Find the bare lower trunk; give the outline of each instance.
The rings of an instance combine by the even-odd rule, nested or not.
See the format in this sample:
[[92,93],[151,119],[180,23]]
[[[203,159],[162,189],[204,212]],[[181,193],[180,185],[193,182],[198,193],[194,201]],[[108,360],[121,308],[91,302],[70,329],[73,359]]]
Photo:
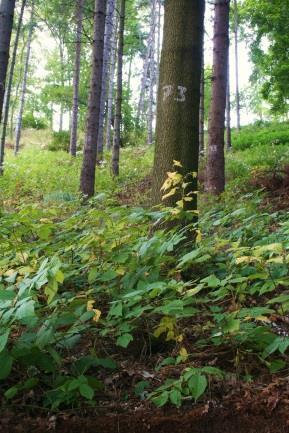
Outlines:
[[114,27],[112,41],[113,42],[110,59],[109,83],[108,90],[107,106],[106,127],[106,144],[107,150],[111,150],[111,129],[113,121],[113,115],[112,117],[113,107],[113,103],[114,83],[115,71],[116,55],[118,28],[118,18],[116,13],[114,16]]
[[238,20],[239,22],[238,13],[238,9],[237,0],[234,0],[234,34],[235,56],[235,70],[236,92],[236,104],[237,124],[237,128],[239,131],[241,127],[240,112],[240,101],[239,82],[239,67],[238,46],[238,30],[239,32],[238,25],[239,27]]
[[26,4],[26,0],[22,0],[21,8],[17,27],[14,45],[12,57],[10,67],[8,81],[6,90],[5,95],[5,99],[3,121],[2,126],[0,146],[0,175],[2,175],[4,168],[3,168],[5,153],[5,144],[7,128],[9,116],[9,111],[11,95],[12,86],[16,61],[17,52],[19,43],[20,33],[22,26],[24,11]]
[[[165,0],[164,36],[160,68],[160,82],[158,95],[155,157],[154,162],[152,191],[154,204],[159,204],[163,201],[161,188],[167,177],[167,172],[172,171],[174,159],[182,164],[180,170],[186,180],[187,185],[186,192],[192,197],[192,201],[185,202],[185,206],[192,210],[196,209],[197,203],[195,192],[197,188],[197,180],[193,173],[198,173],[199,147],[199,116],[200,84],[202,60],[203,25],[204,17],[204,0]],[[165,202],[174,206],[177,199],[174,194]]]
[[104,43],[105,17],[107,1],[105,0],[95,0],[94,32],[93,43],[92,66],[92,71],[88,106],[87,125],[86,137],[80,183],[81,192],[87,197],[91,197],[94,195],[95,187],[95,177],[97,150],[97,143],[99,124],[100,105],[102,76],[103,72],[103,51]]
[[15,150],[14,148],[15,156],[19,152],[21,135],[22,125],[22,120],[24,111],[26,95],[29,66],[31,50],[31,46],[34,27],[34,4],[32,3],[29,32],[27,43],[27,49],[24,69],[23,74],[23,79],[21,93],[19,110],[16,123],[15,140]]
[[0,3],[0,123],[1,125],[3,105],[5,92],[5,85],[8,67],[9,55],[11,36],[13,24],[15,5],[15,0],[1,0]]
[[205,87],[204,66],[204,57],[203,55],[202,68],[201,78],[200,95],[200,107],[199,128],[199,151],[201,156],[205,155],[204,154],[205,149],[204,138],[204,130],[205,110],[205,106],[204,108],[205,102]]
[[100,113],[99,126],[97,148],[97,159],[100,160],[103,158],[103,150],[104,132],[105,110],[105,104],[107,93],[107,87],[109,76],[109,63],[111,55],[112,45],[114,13],[115,9],[115,0],[108,0],[106,21],[105,28],[104,50],[103,59],[103,66],[102,87],[101,94]]
[[118,42],[117,69],[117,82],[116,97],[115,110],[114,131],[114,135],[112,157],[112,172],[113,176],[119,176],[119,168],[120,146],[121,137],[122,103],[122,92],[123,88],[122,84],[123,68],[123,59],[124,37],[125,11],[126,0],[120,0],[120,18]]
[[78,115],[79,103],[79,89],[80,79],[81,57],[81,48],[82,32],[83,12],[84,0],[77,0],[76,13],[76,21],[77,25],[76,34],[76,44],[75,63],[73,77],[73,103],[71,121],[70,151],[71,156],[76,156],[77,146]]
[[227,85],[228,61],[229,37],[229,18],[230,0],[215,0],[214,36],[213,65],[212,88],[212,98],[210,110],[209,121],[208,159],[207,164],[207,189],[210,193],[218,195],[224,191],[225,187],[225,170],[224,147],[225,117]]

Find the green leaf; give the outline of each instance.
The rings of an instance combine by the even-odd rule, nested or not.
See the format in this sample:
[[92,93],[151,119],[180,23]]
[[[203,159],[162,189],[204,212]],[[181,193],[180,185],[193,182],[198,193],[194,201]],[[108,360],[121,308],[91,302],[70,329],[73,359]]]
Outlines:
[[128,334],[124,334],[118,337],[116,343],[117,345],[123,347],[123,348],[127,348],[130,342],[133,341],[133,337],[132,335],[127,333]]
[[159,396],[155,397],[152,398],[153,403],[157,406],[160,407],[164,406],[168,401],[169,399],[169,392],[167,391],[163,391]]
[[207,283],[208,287],[211,288],[215,288],[220,286],[221,281],[213,274],[201,280],[202,283]]
[[92,400],[94,396],[94,389],[92,388],[87,384],[84,383],[79,386],[79,391],[82,396],[89,400]]
[[8,290],[0,290],[0,301],[9,301],[14,299],[16,295],[14,291]]
[[7,329],[4,333],[4,330],[1,330],[0,339],[0,353],[5,349],[8,339],[10,333],[10,329]]
[[174,389],[170,392],[169,397],[172,404],[179,408],[181,406],[182,400],[182,395],[180,391],[176,389]]
[[110,309],[109,314],[109,316],[114,317],[121,317],[123,313],[123,307],[121,302],[116,302],[118,303],[114,303]]
[[207,387],[207,380],[205,376],[201,375],[193,375],[188,382],[188,386],[190,390],[192,397],[197,401],[202,394],[204,394],[205,391]]
[[13,363],[13,359],[11,355],[10,355],[8,351],[5,351],[0,354],[0,380],[6,379],[9,375],[11,371]]

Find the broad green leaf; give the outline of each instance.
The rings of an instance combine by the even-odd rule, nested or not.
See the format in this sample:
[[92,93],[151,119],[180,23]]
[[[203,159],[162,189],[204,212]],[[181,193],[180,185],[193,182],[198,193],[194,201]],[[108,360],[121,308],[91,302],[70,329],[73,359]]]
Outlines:
[[152,398],[153,403],[157,406],[160,407],[164,406],[168,401],[169,399],[169,392],[167,391],[163,391],[159,396],[155,397]]
[[177,389],[173,389],[169,394],[169,396],[171,403],[177,407],[180,407],[182,402],[182,396],[181,392]]
[[5,349],[8,339],[10,333],[10,329],[6,329],[8,330],[1,330],[0,337],[0,353]]
[[188,386],[190,390],[192,397],[197,401],[202,394],[204,394],[205,391],[207,387],[207,380],[205,376],[201,375],[195,375],[191,377],[188,382]]
[[6,379],[9,375],[11,371],[13,362],[13,358],[12,357],[9,353],[8,351],[3,351],[0,355],[0,380]]
[[82,396],[89,400],[92,400],[94,396],[94,389],[92,388],[87,384],[84,383],[79,386],[79,391]]
[[133,336],[130,334],[123,334],[117,338],[116,344],[119,346],[124,347],[122,348],[127,348],[130,342],[133,341]]

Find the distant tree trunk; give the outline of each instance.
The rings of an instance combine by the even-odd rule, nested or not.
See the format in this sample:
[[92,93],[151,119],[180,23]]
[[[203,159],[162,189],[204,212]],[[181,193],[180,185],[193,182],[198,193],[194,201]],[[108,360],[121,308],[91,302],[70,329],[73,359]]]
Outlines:
[[235,67],[236,95],[236,104],[237,124],[237,128],[239,131],[241,127],[240,110],[240,102],[239,81],[239,65],[238,46],[238,42],[239,24],[238,9],[237,0],[234,0],[234,32],[235,54]]
[[4,167],[3,168],[5,153],[5,146],[6,134],[9,116],[9,112],[11,93],[15,68],[17,52],[19,43],[20,33],[22,26],[24,11],[26,4],[26,0],[22,0],[21,8],[16,32],[15,39],[11,61],[7,86],[5,96],[4,113],[2,126],[0,146],[0,175],[4,174],[3,173]]
[[107,87],[109,76],[109,63],[111,55],[112,46],[113,26],[115,6],[115,0],[108,0],[106,21],[105,28],[104,50],[103,59],[103,66],[102,87],[101,94],[100,113],[99,126],[97,148],[97,159],[102,161],[103,155],[104,128],[105,116],[105,105],[107,93]]
[[155,43],[156,21],[156,0],[151,0],[151,9],[152,19],[151,23],[152,27],[151,30],[152,38],[151,36],[150,59],[150,65],[149,69],[150,73],[149,93],[148,104],[148,145],[153,145],[153,123],[154,113],[153,109],[154,105],[154,96],[155,74]]
[[71,121],[70,151],[71,156],[76,156],[77,146],[78,117],[79,103],[79,89],[80,79],[81,57],[81,48],[82,32],[83,16],[83,12],[84,0],[77,0],[76,7],[76,19],[77,27],[76,32],[75,61],[73,77],[73,101]]
[[200,97],[200,105],[199,126],[199,151],[201,156],[203,156],[205,151],[204,134],[205,113],[205,89],[204,58],[204,52],[202,55],[202,69],[201,76]]
[[[59,49],[60,58],[61,74],[61,85],[63,90],[64,84],[64,71],[65,67],[64,62],[64,49],[63,45],[62,40],[60,40]],[[60,108],[59,127],[59,132],[62,132],[63,130],[63,125],[64,111],[63,104],[61,101]]]
[[124,37],[125,12],[126,0],[120,0],[120,19],[118,37],[117,69],[117,84],[116,95],[115,110],[114,129],[114,133],[112,155],[112,172],[113,176],[119,176],[119,161],[120,153],[121,131],[122,109],[122,99],[123,87],[122,83],[123,71],[123,59]]
[[[158,95],[158,100],[156,134],[156,145],[154,162],[152,191],[154,204],[160,204],[162,200],[161,188],[167,176],[167,172],[172,171],[173,160],[179,161],[182,165],[181,172],[188,182],[187,193],[191,193],[197,189],[197,180],[192,173],[198,173],[199,145],[199,116],[200,84],[202,61],[202,57],[204,10],[204,0],[196,0],[192,1],[184,0],[165,0],[164,37],[160,68],[160,83]],[[192,201],[186,203],[189,209],[196,209],[197,202],[195,193]],[[175,196],[173,196],[166,203],[175,205]]]
[[118,17],[115,12],[114,19],[114,26],[112,40],[113,43],[111,53],[110,61],[109,82],[108,90],[107,105],[106,128],[106,144],[107,150],[111,150],[111,128],[113,120],[113,105],[114,89],[115,67],[117,51],[117,47],[118,25]]
[[1,124],[3,106],[5,91],[5,85],[7,73],[9,59],[9,55],[11,36],[13,24],[15,5],[15,0],[1,0],[0,3],[0,122]]
[[229,63],[230,65],[229,58],[229,52],[228,55],[228,74],[227,83],[226,102],[226,150],[230,150],[232,146],[231,139],[231,114],[230,87],[230,70]]
[[207,188],[208,192],[217,195],[223,192],[225,188],[225,170],[224,147],[225,117],[227,86],[228,62],[229,38],[229,20],[230,0],[215,0],[214,37],[213,65],[212,86],[212,96],[209,119],[208,161],[207,162]]
[[131,82],[132,70],[132,66],[133,56],[131,53],[129,60],[129,64],[128,75],[127,84],[128,98],[130,97],[131,91]]
[[97,143],[99,124],[100,105],[103,68],[103,55],[104,41],[105,19],[107,0],[95,0],[94,30],[92,62],[92,73],[91,77],[89,98],[88,105],[87,126],[86,137],[80,183],[81,192],[87,197],[91,197],[94,195],[95,187],[95,177],[97,150]]
[[161,0],[158,0],[158,14],[157,33],[157,57],[156,76],[156,85],[157,91],[158,93],[159,81],[159,71],[160,65],[161,45],[161,15],[162,5]]
[[34,27],[34,3],[32,2],[31,8],[31,12],[29,28],[29,32],[27,42],[27,49],[24,68],[23,75],[22,87],[21,91],[20,102],[19,110],[16,123],[15,138],[15,147],[14,151],[15,155],[19,152],[22,126],[22,122],[25,104],[26,93],[27,89],[27,83],[29,68],[31,49],[32,39]]

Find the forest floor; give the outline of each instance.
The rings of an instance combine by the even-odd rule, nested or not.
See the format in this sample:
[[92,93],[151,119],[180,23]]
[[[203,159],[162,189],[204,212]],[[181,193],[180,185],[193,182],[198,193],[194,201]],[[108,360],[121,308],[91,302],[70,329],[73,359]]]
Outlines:
[[[287,208],[289,204],[289,147],[268,145],[231,153],[227,157],[228,190],[220,200],[211,199],[200,193],[200,226],[202,238],[194,249],[178,247],[181,238],[178,231],[150,230],[167,212],[148,208],[152,149],[130,149],[123,150],[121,175],[117,183],[111,179],[107,163],[97,171],[97,196],[88,206],[82,206],[78,198],[78,186],[81,157],[73,160],[63,152],[36,151],[35,145],[25,148],[17,159],[9,155],[5,175],[0,181],[1,224],[0,233],[0,317],[2,330],[9,329],[9,335],[0,330],[0,381],[1,394],[0,432],[127,432],[254,433],[289,433],[289,292],[288,254],[289,244],[289,225]],[[7,316],[7,306],[14,311],[14,320]],[[18,293],[12,304],[7,293]]]

